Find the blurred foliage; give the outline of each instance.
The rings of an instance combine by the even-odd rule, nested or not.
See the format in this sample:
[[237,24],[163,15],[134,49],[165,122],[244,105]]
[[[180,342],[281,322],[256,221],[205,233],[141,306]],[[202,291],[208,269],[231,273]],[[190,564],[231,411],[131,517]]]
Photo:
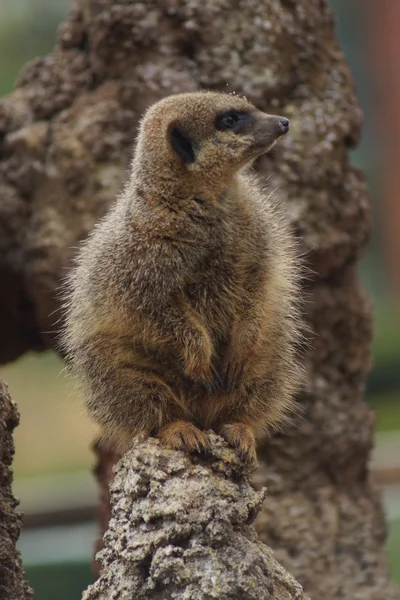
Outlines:
[[17,76],[22,66],[32,59],[50,52],[54,44],[56,30],[71,5],[71,0],[1,0],[0,5],[0,96],[10,92],[15,82]]
[[400,329],[399,308],[395,302],[391,302],[387,301],[377,301],[375,306],[374,315],[374,328],[373,351],[375,357],[379,364],[390,364],[392,360],[396,360],[399,365],[400,353]]
[[399,561],[400,553],[400,518],[392,521],[391,520],[389,534],[387,545],[389,558],[389,563],[391,576],[393,580],[400,584],[400,559]]
[[67,562],[60,564],[48,564],[44,565],[27,567],[26,572],[28,580],[31,586],[35,591],[35,600],[80,600],[82,596],[82,591],[85,590],[92,581],[91,570],[91,566],[89,560],[85,563],[71,563]]
[[[400,411],[399,392],[396,390],[392,392],[381,392],[378,394],[372,394],[368,396],[368,403],[374,410],[376,414],[376,429],[378,432],[393,431],[400,431]],[[400,438],[399,440],[399,448],[400,446]]]
[[14,434],[16,453],[14,461],[14,470],[17,476],[36,475],[54,472],[67,471],[89,468],[91,459],[89,443],[93,435],[94,428],[80,404],[79,397],[74,391],[71,382],[67,382],[63,372],[63,362],[53,353],[47,352],[39,355],[29,355],[2,369],[0,374],[9,386],[13,400],[17,402],[18,407],[22,416],[20,424]]

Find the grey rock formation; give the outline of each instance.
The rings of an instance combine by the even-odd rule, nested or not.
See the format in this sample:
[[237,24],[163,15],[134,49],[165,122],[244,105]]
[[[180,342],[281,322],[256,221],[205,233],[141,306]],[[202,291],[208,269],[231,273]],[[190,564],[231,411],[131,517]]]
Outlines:
[[134,446],[117,464],[115,477],[111,487],[112,517],[104,539],[105,547],[100,553],[101,570],[100,577],[83,595],[83,600],[141,599],[222,600],[308,600],[300,586],[289,573],[278,564],[269,548],[259,541],[252,523],[263,502],[265,490],[256,492],[250,484],[244,465],[222,439],[211,433],[211,452],[206,455],[189,456],[183,452],[166,449],[156,440],[148,440]]

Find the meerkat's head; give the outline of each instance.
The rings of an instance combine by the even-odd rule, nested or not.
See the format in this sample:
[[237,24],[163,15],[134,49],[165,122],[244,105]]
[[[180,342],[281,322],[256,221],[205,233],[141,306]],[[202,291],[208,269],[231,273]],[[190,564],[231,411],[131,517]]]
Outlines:
[[289,129],[289,122],[286,118],[267,114],[260,111],[244,98],[235,95],[213,92],[197,92],[170,96],[158,102],[149,108],[141,122],[134,162],[141,171],[151,171],[154,178],[155,169],[162,179],[167,180],[169,171],[171,177],[180,179],[200,191],[203,185],[209,188],[214,185],[219,187],[230,180],[234,173],[246,164],[270,149],[279,137],[287,133]]

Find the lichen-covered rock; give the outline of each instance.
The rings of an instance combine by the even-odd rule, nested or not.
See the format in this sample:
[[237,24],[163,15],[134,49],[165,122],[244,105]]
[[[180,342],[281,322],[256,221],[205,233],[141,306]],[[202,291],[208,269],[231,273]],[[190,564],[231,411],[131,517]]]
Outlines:
[[224,600],[307,600],[300,585],[278,564],[269,548],[260,542],[252,525],[264,499],[265,490],[256,492],[250,485],[246,468],[224,441],[211,433],[211,452],[204,456],[190,456],[182,452],[164,448],[155,440],[149,440],[136,444],[117,464],[115,477],[111,487],[112,518],[104,538],[105,548],[98,554],[102,567],[100,577],[84,594],[83,600],[139,599]]

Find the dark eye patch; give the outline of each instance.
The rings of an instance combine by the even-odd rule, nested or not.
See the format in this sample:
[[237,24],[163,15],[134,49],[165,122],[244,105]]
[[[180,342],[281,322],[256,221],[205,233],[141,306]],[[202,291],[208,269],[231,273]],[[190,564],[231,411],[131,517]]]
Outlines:
[[244,131],[247,127],[253,123],[254,119],[251,115],[245,112],[232,109],[217,116],[215,123],[216,130],[223,131],[230,130],[236,133],[240,133]]

